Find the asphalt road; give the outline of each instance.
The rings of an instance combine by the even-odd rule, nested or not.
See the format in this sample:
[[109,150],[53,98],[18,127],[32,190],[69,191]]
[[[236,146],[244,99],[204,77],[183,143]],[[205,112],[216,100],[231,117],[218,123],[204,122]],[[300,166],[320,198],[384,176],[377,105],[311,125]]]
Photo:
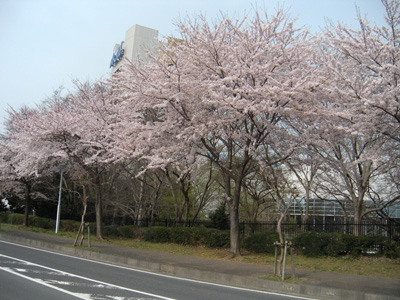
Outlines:
[[307,299],[302,298],[237,288],[172,277],[160,274],[106,264],[59,254],[6,242],[0,241],[0,299],[4,300],[31,299],[126,299],[176,299],[187,300],[210,299],[223,299],[236,300],[243,299],[262,300],[272,300]]

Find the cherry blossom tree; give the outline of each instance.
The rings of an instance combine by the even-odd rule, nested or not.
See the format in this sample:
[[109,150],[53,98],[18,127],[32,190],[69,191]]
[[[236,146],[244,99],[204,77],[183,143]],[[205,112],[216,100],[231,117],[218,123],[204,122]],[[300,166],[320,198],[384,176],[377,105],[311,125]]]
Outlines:
[[[110,115],[106,113],[107,105],[109,98],[109,93],[105,86],[102,86],[100,82],[95,84],[76,82],[76,92],[65,97],[61,96],[61,91],[56,91],[53,96],[46,101],[29,121],[24,123],[23,134],[30,139],[36,141],[41,150],[36,152],[48,158],[62,157],[71,163],[78,164],[84,169],[91,179],[91,187],[96,200],[95,202],[96,214],[96,234],[98,238],[102,238],[101,230],[102,220],[102,215],[101,176],[104,166],[101,162],[103,161],[106,152],[103,146],[99,143],[106,134],[104,130],[108,128],[106,116]],[[36,163],[41,160],[32,159],[32,163]],[[46,145],[48,145],[48,151],[44,151]],[[26,142],[24,146],[28,146]]]
[[[369,137],[353,136],[344,137],[340,138],[339,134],[332,128],[329,134],[321,135],[319,145],[315,146],[314,150],[320,157],[315,157],[316,160],[320,162],[321,171],[318,176],[318,196],[326,200],[335,200],[346,210],[345,206],[346,202],[351,204],[351,209],[349,213],[353,215],[354,227],[352,232],[356,235],[360,235],[360,223],[366,215],[376,211],[376,206],[367,205],[366,200],[370,200],[368,196],[373,184],[378,181],[385,169],[386,162],[380,157],[373,158],[382,145],[379,141],[379,137],[373,135]],[[383,209],[381,205],[378,209]]]
[[16,166],[17,161],[13,159],[18,153],[11,151],[11,145],[5,145],[6,141],[2,141],[0,145],[0,186],[2,194],[7,193],[11,193],[18,196],[18,198],[23,199],[24,212],[24,216],[23,225],[28,227],[29,223],[29,214],[31,209],[32,187],[35,181],[35,176],[27,176],[22,174],[18,172],[18,166]]
[[83,83],[76,81],[75,84],[77,91],[71,95],[70,107],[64,112],[69,116],[68,126],[64,132],[76,141],[74,149],[64,144],[63,146],[70,158],[81,166],[89,175],[91,179],[91,185],[94,190],[96,218],[96,237],[102,240],[102,218],[103,214],[102,179],[102,175],[107,167],[103,162],[107,153],[105,146],[102,143],[104,136],[107,136],[108,125],[111,121],[109,118],[113,115],[108,111],[114,107],[111,103],[111,94],[107,87],[99,81],[93,84],[89,82]]
[[[372,210],[364,209],[364,200],[371,186],[371,178],[385,173],[390,168],[390,162],[394,162],[398,159],[392,155],[397,151],[391,151],[385,136],[397,139],[399,129],[396,117],[399,105],[398,100],[399,58],[400,60],[399,41],[400,26],[399,1],[381,1],[386,9],[387,26],[380,27],[372,25],[358,13],[358,18],[360,26],[358,30],[349,28],[341,24],[335,25],[331,24],[325,33],[321,48],[323,52],[319,77],[321,82],[318,88],[321,105],[320,109],[322,118],[317,119],[320,140],[320,144],[325,150],[320,153],[332,170],[324,173],[326,182],[331,182],[330,194],[336,195],[340,192],[346,191],[345,198],[349,198],[353,206],[354,221],[358,224],[366,214],[380,208],[375,206]],[[380,209],[398,200],[398,196],[384,200],[381,204]],[[359,234],[356,228],[354,234]],[[330,125],[325,121],[330,120]]]
[[32,208],[31,204],[35,186],[44,178],[58,172],[57,163],[65,158],[61,154],[54,149],[52,144],[45,141],[41,141],[37,136],[31,134],[27,130],[40,113],[37,109],[23,108],[20,111],[10,110],[7,123],[7,132],[0,144],[0,176],[3,190],[13,191],[14,193],[24,199],[24,226],[28,226],[28,216]]
[[[307,32],[294,28],[294,22],[281,10],[272,16],[255,13],[252,19],[233,20],[225,16],[211,24],[202,16],[194,20],[189,19],[178,24],[182,36],[181,40],[160,44],[159,55],[152,57],[152,63],[143,67],[136,63],[127,64],[122,72],[114,75],[111,83],[117,100],[129,107],[129,120],[118,124],[129,138],[120,142],[120,148],[128,149],[138,156],[145,156],[151,166],[163,167],[171,163],[177,163],[184,157],[196,164],[196,155],[206,157],[217,167],[224,181],[225,197],[229,207],[231,222],[231,255],[239,255],[239,204],[244,180],[251,172],[252,166],[263,160],[261,146],[279,136],[278,132],[289,132],[289,126],[280,125],[283,119],[298,118],[305,116],[312,97],[307,97],[311,92],[313,72],[310,62],[312,58]],[[148,120],[149,112],[153,112],[152,119]],[[293,147],[288,147],[288,154]]]

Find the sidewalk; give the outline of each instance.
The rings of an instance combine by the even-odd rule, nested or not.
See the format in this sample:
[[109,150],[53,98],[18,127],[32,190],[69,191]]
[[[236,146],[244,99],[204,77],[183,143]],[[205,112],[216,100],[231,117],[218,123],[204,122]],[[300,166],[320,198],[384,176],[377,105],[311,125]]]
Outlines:
[[[189,256],[142,250],[96,242],[92,242],[92,250],[84,250],[71,247],[73,240],[56,236],[6,228],[1,228],[6,232],[0,233],[0,240],[8,241],[76,256],[145,270],[173,275],[180,277],[241,287],[295,295],[320,299],[358,299],[362,300],[377,299],[400,299],[400,279],[381,278],[302,270],[296,269],[296,275],[302,281],[298,284],[293,284],[262,279],[263,276],[273,274],[272,268],[253,264],[206,259]],[[291,274],[290,268],[287,268],[287,274]]]

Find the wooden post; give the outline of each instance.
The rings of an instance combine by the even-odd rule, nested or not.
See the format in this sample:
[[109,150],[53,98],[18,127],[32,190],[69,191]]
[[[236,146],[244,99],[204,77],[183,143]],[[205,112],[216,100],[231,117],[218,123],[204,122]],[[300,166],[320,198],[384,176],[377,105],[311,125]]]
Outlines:
[[277,274],[277,262],[278,252],[278,248],[280,245],[279,241],[274,243],[275,247],[275,253],[274,268],[274,276],[278,275]]
[[90,233],[90,223],[85,224],[87,225],[88,235],[88,247],[91,248]]
[[284,255],[283,262],[282,275],[282,279],[284,282],[285,278],[285,273],[286,265],[287,251],[288,243],[289,242],[285,241],[284,248]]
[[85,225],[84,223],[82,229],[81,234],[81,238],[79,242],[79,246],[82,246],[83,245],[83,241],[85,236]]
[[81,223],[79,228],[78,231],[75,241],[73,247],[74,245],[74,247],[78,245],[78,243],[79,237],[81,233],[84,229],[84,225]]
[[[285,280],[285,271],[286,267],[287,253],[289,247],[290,249],[291,262],[292,278],[296,278],[295,271],[294,259],[293,250],[293,246],[291,242],[289,241],[285,241],[284,245],[283,262],[283,266],[280,265],[280,272],[278,275],[279,277],[280,275],[282,280]],[[275,250],[274,271],[274,276],[277,276],[278,266],[277,267],[278,261],[278,247],[281,248],[281,244],[278,242],[274,242]]]
[[293,246],[291,243],[290,247],[291,253],[291,257],[292,273],[292,278],[295,278],[296,277],[295,272],[294,258],[293,255]]

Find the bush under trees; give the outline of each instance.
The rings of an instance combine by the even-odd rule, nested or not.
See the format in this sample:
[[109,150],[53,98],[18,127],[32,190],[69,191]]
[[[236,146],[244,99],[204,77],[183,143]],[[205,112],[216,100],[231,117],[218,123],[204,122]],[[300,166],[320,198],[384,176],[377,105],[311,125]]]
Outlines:
[[151,227],[146,230],[144,238],[145,241],[161,243],[173,243],[185,245],[200,246],[200,245],[205,246],[211,248],[224,248],[229,246],[229,231],[214,229],[210,228],[194,227]]
[[378,236],[356,236],[337,233],[330,233],[308,232],[297,236],[294,240],[294,246],[297,252],[303,255],[314,257],[323,256],[335,256],[333,257],[349,255],[356,257],[362,255],[383,255],[392,258],[396,258],[400,256],[400,251],[395,242],[387,238]]
[[279,241],[279,237],[278,233],[274,232],[270,232],[266,233],[257,233],[250,236],[245,239],[243,245],[245,249],[252,252],[261,253],[268,253],[273,254],[275,250],[275,248],[274,243],[278,241]]

